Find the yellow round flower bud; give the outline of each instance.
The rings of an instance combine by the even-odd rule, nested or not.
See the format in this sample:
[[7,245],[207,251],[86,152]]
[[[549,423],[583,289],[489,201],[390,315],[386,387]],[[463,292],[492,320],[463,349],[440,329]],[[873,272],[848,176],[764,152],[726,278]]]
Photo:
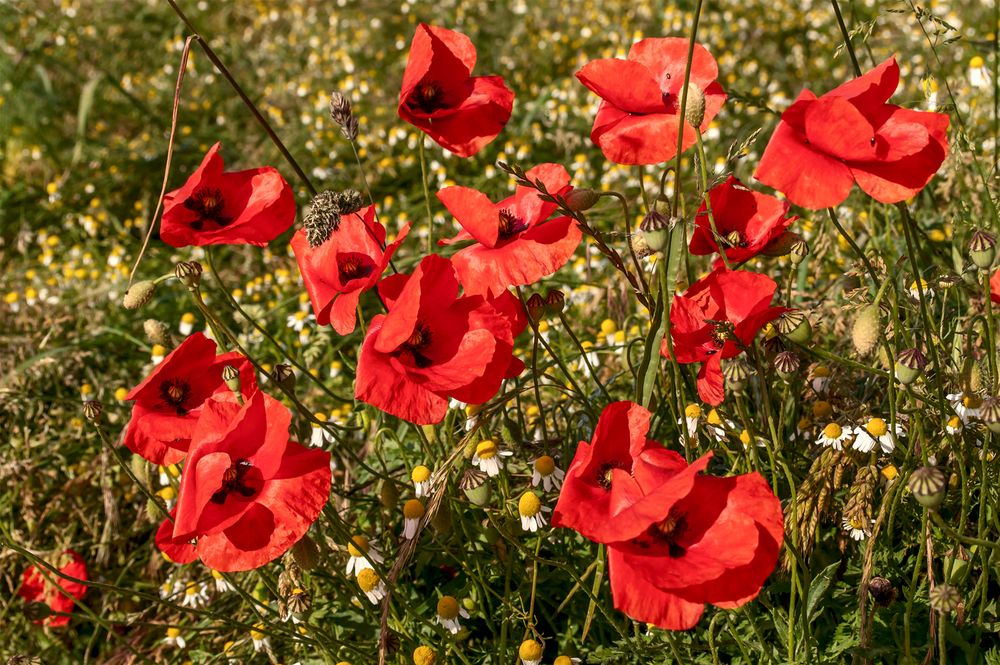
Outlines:
[[518,653],[519,657],[523,660],[533,661],[537,661],[541,659],[543,651],[542,645],[538,642],[532,639],[524,640],[519,648]]
[[425,510],[423,503],[417,499],[410,499],[404,503],[403,510],[404,517],[408,519],[418,519],[424,516]]
[[428,480],[430,476],[430,469],[423,465],[419,465],[414,467],[411,473],[411,480],[416,483],[424,482]]
[[455,619],[459,614],[459,605],[457,601],[453,596],[445,595],[437,602],[437,614],[444,619]]

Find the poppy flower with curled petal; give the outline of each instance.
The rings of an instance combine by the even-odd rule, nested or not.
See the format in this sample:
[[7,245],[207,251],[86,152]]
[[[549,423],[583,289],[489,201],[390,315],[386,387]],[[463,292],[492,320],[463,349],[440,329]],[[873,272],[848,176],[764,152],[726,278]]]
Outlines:
[[[513,195],[495,204],[483,193],[466,187],[452,186],[438,191],[437,196],[464,229],[453,239],[439,241],[442,245],[472,240],[476,243],[457,251],[451,259],[467,294],[498,295],[512,286],[531,284],[559,270],[575,252],[582,236],[573,219],[565,216],[549,219],[558,205],[540,200],[538,189],[519,185]],[[550,194],[564,194],[570,191],[569,175],[562,165],[547,163],[531,168],[525,176],[532,181],[541,180]]]
[[369,206],[342,217],[339,225],[321,245],[312,248],[304,230],[298,230],[290,241],[318,323],[322,325],[332,325],[339,335],[347,335],[355,330],[357,305],[362,293],[376,285],[395,251],[405,238],[409,230],[409,224],[405,225],[399,233],[396,240],[386,246],[386,230],[375,218],[374,206]]
[[[779,317],[787,308],[770,306],[777,287],[774,281],[765,275],[744,271],[735,271],[719,266],[708,275],[695,283],[682,295],[675,296],[670,313],[672,347],[678,363],[703,363],[697,379],[697,387],[700,399],[714,406],[721,404],[724,398],[723,378],[720,361],[740,355],[765,324]],[[670,348],[665,339],[661,347],[661,355],[670,358]]]
[[726,609],[739,607],[755,598],[775,566],[783,540],[783,520],[780,502],[764,478],[755,472],[733,477],[696,476],[688,492],[682,496],[659,504],[660,512],[639,536],[608,545],[608,557],[612,594],[615,607],[635,620],[672,630],[685,630],[693,627],[699,620],[707,603]]
[[411,45],[399,99],[398,112],[400,118],[418,128],[444,148],[461,157],[473,156],[498,135],[510,118],[515,95],[499,76],[470,76],[477,59],[476,49],[468,37],[458,32],[421,23],[417,26]]
[[514,337],[522,331],[525,324],[523,309],[514,307],[509,294],[496,299],[479,296],[459,296],[459,281],[451,262],[435,254],[424,258],[411,275],[393,275],[379,283],[379,291],[388,312],[373,318],[360,352],[356,374],[355,397],[390,414],[418,424],[440,423],[447,411],[449,399],[475,404],[483,403],[495,395],[503,380],[520,372],[524,366],[512,356]]
[[580,442],[565,477],[558,501],[552,516],[552,526],[572,528],[593,541],[604,543],[621,541],[640,536],[653,520],[658,520],[664,502],[674,501],[690,492],[697,473],[705,468],[711,456],[707,454],[689,466],[681,456],[646,437],[650,423],[650,411],[634,403],[623,401],[610,404],[602,412],[590,443]]
[[51,627],[59,627],[67,625],[75,605],[74,599],[79,600],[85,595],[87,587],[85,583],[89,579],[86,564],[82,556],[72,550],[66,550],[60,554],[57,560],[51,563],[59,570],[57,574],[48,569],[33,565],[24,570],[18,595],[29,603],[41,602],[46,605],[54,613],[34,622]]
[[204,404],[213,394],[230,392],[222,378],[223,367],[231,365],[239,370],[242,392],[247,396],[256,389],[255,373],[249,361],[237,352],[216,355],[216,343],[199,331],[188,337],[161,361],[145,379],[128,393],[126,399],[136,402],[122,442],[133,452],[156,464],[171,464],[182,460],[187,452],[192,435]]
[[330,453],[289,441],[290,412],[282,403],[257,390],[242,405],[231,395],[217,397],[206,403],[192,438],[192,448],[184,466],[173,522],[166,520],[157,534],[158,545],[174,562],[185,563],[197,558],[212,569],[227,572],[255,569],[279,557],[299,540],[318,517],[329,496],[331,482]]
[[[704,202],[698,210],[689,249],[691,254],[702,255],[712,254],[720,251],[720,243],[730,262],[742,262],[762,253],[779,240],[789,225],[799,218],[786,216],[790,207],[789,203],[759,192],[752,191],[732,175],[726,181],[713,187],[708,194],[709,209]],[[721,242],[714,236],[712,226],[713,220]]]
[[[696,131],[679,113],[689,46],[688,38],[647,38],[637,42],[631,47],[627,59],[603,59],[590,62],[575,74],[582,84],[602,98],[590,136],[608,159],[619,164],[638,165],[660,164],[676,156],[679,133],[683,132],[682,150],[686,150],[696,143]],[[704,96],[705,112],[699,131],[705,131],[724,103],[726,95],[717,81],[718,67],[710,53],[701,44],[695,44],[689,81]],[[689,89],[688,104],[692,104],[692,95]]]
[[899,68],[894,57],[890,58],[872,70],[817,98],[811,91],[805,89],[784,113],[762,157],[755,176],[759,181],[780,191],[794,204],[811,209],[818,209],[837,205],[847,197],[855,183],[875,200],[885,203],[895,203],[912,197],[924,187],[938,170],[948,153],[947,131],[950,117],[946,114],[907,109],[887,103],[899,84]]
[[246,244],[265,246],[293,224],[296,212],[293,190],[274,167],[263,167],[235,172],[225,172],[220,143],[216,143],[207,153],[201,164],[182,187],[165,195],[159,237],[170,246],[178,247],[223,244]]
[[999,270],[993,274],[990,279],[990,297],[992,302],[1000,304],[1000,270]]

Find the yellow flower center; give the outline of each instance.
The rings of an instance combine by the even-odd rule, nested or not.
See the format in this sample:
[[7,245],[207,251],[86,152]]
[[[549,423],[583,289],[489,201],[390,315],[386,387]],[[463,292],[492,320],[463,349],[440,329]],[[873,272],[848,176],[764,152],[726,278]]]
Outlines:
[[887,426],[884,420],[880,418],[871,418],[865,426],[866,430],[874,437],[881,437],[887,433]]
[[196,595],[198,592],[198,584],[195,582],[187,582],[185,589],[185,595]]
[[484,440],[477,445],[476,454],[480,459],[488,459],[494,457],[497,452],[497,445],[491,440]]
[[522,660],[531,660],[536,661],[541,659],[543,651],[541,643],[540,645],[536,640],[529,639],[522,642],[517,653]]
[[553,665],[573,665],[570,657],[562,655],[553,660]]
[[551,456],[545,455],[540,457],[535,461],[534,466],[535,470],[539,472],[543,476],[549,476],[555,471],[555,464],[554,460]]
[[702,410],[699,405],[692,403],[687,406],[685,410],[685,418],[699,418],[702,414]]
[[423,503],[417,499],[411,499],[406,501],[403,508],[403,514],[406,519],[418,519],[424,516],[425,510]]
[[368,593],[374,590],[378,585],[380,581],[378,574],[371,569],[366,568],[357,573],[357,581],[359,586],[363,592]]
[[894,480],[898,475],[898,469],[893,465],[888,465],[881,470],[881,474],[888,480]]
[[444,619],[449,620],[456,618],[459,614],[459,605],[456,599],[451,596],[445,595],[438,601],[437,608],[437,614]]
[[745,429],[740,433],[739,438],[741,442],[744,446],[748,446],[751,441],[751,437],[749,431]]
[[863,529],[863,524],[862,520],[858,517],[852,517],[848,522],[849,526],[854,529]]
[[965,395],[962,399],[962,404],[967,408],[972,409],[976,409],[980,407],[982,403],[982,399],[975,395]]
[[828,418],[833,413],[832,407],[828,401],[820,400],[814,403],[812,407],[813,417],[816,419],[821,419]]
[[176,492],[172,486],[167,486],[159,490],[158,490],[156,494],[165,501],[171,501],[176,498]]
[[264,631],[265,625],[262,623],[256,623],[252,628],[250,632],[250,636],[252,640],[261,641],[266,637],[266,633]]
[[601,322],[600,327],[602,334],[607,335],[614,334],[617,330],[617,326],[613,320],[606,319]]
[[715,426],[721,426],[721,418],[716,409],[712,408],[709,412],[706,418],[706,422],[710,425]]
[[827,378],[831,376],[831,371],[828,367],[822,366],[818,366],[814,368],[813,373],[814,378]]
[[541,508],[541,503],[538,497],[534,492],[528,491],[521,495],[518,504],[518,509],[521,516],[530,517],[537,515]]
[[414,665],[433,665],[436,661],[436,656],[432,649],[426,646],[422,645],[416,648],[413,653],[413,659]]
[[369,551],[369,539],[362,535],[354,535],[348,546],[348,552],[353,557],[361,557]]
[[168,638],[175,639],[180,636],[181,630],[175,627],[167,628],[166,634]]
[[842,428],[838,424],[834,423],[830,423],[824,428],[823,433],[824,437],[828,439],[838,439],[842,434]]
[[952,416],[948,421],[948,426],[957,429],[961,427],[961,419],[957,416]]
[[423,465],[418,465],[411,471],[411,478],[414,483],[421,483],[427,481],[430,476],[430,472],[429,468]]

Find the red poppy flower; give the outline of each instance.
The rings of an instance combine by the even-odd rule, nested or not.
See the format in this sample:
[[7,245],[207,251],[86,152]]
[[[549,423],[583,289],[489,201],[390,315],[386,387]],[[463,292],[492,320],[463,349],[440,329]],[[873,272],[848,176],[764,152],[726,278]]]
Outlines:
[[169,245],[176,247],[222,244],[248,244],[264,246],[289,228],[294,221],[296,210],[292,189],[274,167],[264,167],[235,172],[223,172],[224,164],[220,152],[221,143],[216,143],[207,153],[201,164],[182,187],[165,195],[160,231],[160,238]]
[[398,112],[400,118],[420,129],[441,146],[461,157],[473,156],[499,134],[510,118],[514,97],[500,76],[471,76],[477,57],[476,50],[469,38],[461,33],[420,23],[417,28],[412,41],[399,99]]
[[386,230],[376,219],[373,205],[341,218],[339,226],[324,243],[316,247],[311,247],[304,230],[298,230],[290,242],[311,300],[317,323],[321,325],[331,324],[338,334],[345,335],[352,333],[356,325],[356,310],[361,294],[375,285],[381,276],[396,249],[406,237],[410,224],[405,225],[395,241],[386,246]]
[[[189,562],[196,556],[207,566],[223,572],[243,571],[257,568],[279,557],[296,543],[318,517],[329,496],[331,482],[330,453],[289,441],[290,412],[278,401],[257,390],[242,406],[231,396],[221,396],[206,403],[192,438],[192,448],[184,466],[172,530],[168,519],[157,533],[157,543],[171,559],[179,563]],[[193,548],[187,544],[196,539]]]
[[373,318],[359,356],[354,396],[390,414],[418,424],[439,423],[445,416],[450,398],[473,404],[483,403],[494,396],[504,379],[519,371],[524,366],[512,360],[513,338],[524,326],[512,316],[507,299],[489,300],[481,296],[458,296],[459,283],[452,263],[436,254],[423,259],[412,275],[393,275],[379,283],[379,292],[388,309],[387,313]]
[[1000,270],[999,270],[993,274],[990,279],[990,293],[991,301],[995,303],[1000,303]]
[[637,621],[652,623],[663,629],[684,630],[693,627],[701,617],[706,602],[728,610],[739,607],[756,597],[766,579],[774,569],[783,539],[783,521],[781,505],[764,478],[757,473],[725,478],[698,475],[690,491],[678,499],[660,503],[660,514],[640,536],[608,546],[610,580],[615,607]]
[[[79,600],[84,596],[87,587],[85,583],[65,579],[49,570],[30,565],[24,572],[18,595],[28,602],[40,602],[46,604],[52,612],[56,613],[34,622],[53,627],[60,627],[69,624],[69,615],[75,607],[74,599]],[[89,579],[86,565],[83,558],[74,550],[66,550],[60,556],[58,561],[53,563],[61,574],[79,580],[85,581]],[[55,581],[54,585],[46,577]]]
[[659,443],[646,437],[650,422],[650,412],[631,401],[610,403],[602,412],[590,443],[581,441],[567,472],[552,518],[552,526],[572,528],[593,541],[604,543],[623,541],[640,536],[654,520],[660,520],[664,502],[677,500],[691,491],[696,474],[705,468],[711,455],[704,456],[689,466],[680,455],[666,449]]
[[[670,314],[673,349],[679,363],[703,363],[698,375],[697,386],[700,398],[711,405],[720,405],[724,398],[721,360],[739,355],[752,341],[762,327],[782,314],[787,308],[769,306],[777,288],[775,282],[765,275],[744,271],[732,271],[720,266],[691,286],[683,295],[675,296]],[[665,340],[661,347],[661,354],[669,358],[669,348]]]
[[240,371],[242,393],[249,394],[256,389],[256,380],[253,368],[247,359],[235,352],[216,355],[216,343],[197,331],[187,338],[158,364],[149,375],[127,395],[127,399],[135,402],[124,437],[124,444],[133,452],[156,464],[173,464],[184,458],[204,403],[213,394],[230,392],[222,378],[223,366],[232,365]]
[[[678,136],[684,126],[682,150],[686,150],[696,143],[694,128],[680,116],[680,105],[689,45],[687,38],[648,38],[636,42],[631,48],[627,59],[602,59],[589,62],[575,75],[585,86],[602,98],[590,136],[608,159],[619,164],[640,165],[658,164],[676,157]],[[704,94],[705,112],[699,131],[705,131],[725,101],[726,95],[716,80],[719,71],[715,60],[703,46],[695,44],[689,81]],[[692,104],[692,95],[688,94],[688,103]]]
[[[574,253],[583,235],[570,217],[547,218],[558,208],[556,204],[542,201],[537,190],[531,187],[518,186],[514,195],[494,205],[484,193],[466,187],[452,186],[441,190],[436,194],[464,229],[452,239],[440,241],[441,245],[470,240],[477,242],[457,252],[451,259],[467,294],[499,294],[511,286],[531,284],[559,270]],[[541,180],[551,194],[565,194],[570,190],[569,175],[561,165],[548,163],[531,168],[525,175],[533,181]]]
[[768,195],[750,190],[732,175],[727,180],[711,189],[708,197],[711,208],[711,220],[705,203],[700,207],[695,220],[696,226],[691,239],[689,249],[692,254],[701,255],[711,254],[720,251],[710,222],[714,220],[716,230],[722,239],[726,255],[731,262],[742,262],[764,252],[784,234],[785,230],[797,217],[786,217],[791,204]]
[[811,210],[837,205],[847,197],[854,183],[873,198],[884,203],[894,203],[912,197],[924,187],[940,167],[948,152],[947,130],[950,118],[946,114],[905,109],[887,102],[899,84],[899,68],[894,58],[889,58],[875,69],[817,98],[810,90],[803,90],[797,99],[784,113],[762,157],[755,176],[758,180],[784,193],[793,203]]

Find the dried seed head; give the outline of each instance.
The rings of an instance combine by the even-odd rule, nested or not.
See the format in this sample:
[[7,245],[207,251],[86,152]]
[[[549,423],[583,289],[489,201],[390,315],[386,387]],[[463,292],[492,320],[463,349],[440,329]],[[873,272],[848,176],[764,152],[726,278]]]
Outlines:
[[929,508],[935,508],[941,504],[944,498],[947,483],[945,475],[938,467],[921,467],[912,473],[907,486],[914,497],[922,506]]
[[557,316],[563,311],[565,302],[565,297],[562,291],[558,289],[550,289],[547,293],[545,299],[546,313],[551,316]]
[[915,381],[923,371],[927,363],[925,356],[916,348],[902,350],[897,357],[894,370],[897,380],[904,385],[908,385]]
[[752,374],[752,370],[742,358],[737,357],[729,360],[724,363],[722,369],[725,380],[726,387],[730,389],[735,395],[741,395],[744,391],[747,383]]
[[529,319],[535,323],[542,319],[545,314],[546,304],[544,298],[538,293],[533,293],[528,299],[526,303],[526,308]]
[[335,232],[339,229],[341,219],[340,208],[338,198],[338,193],[327,190],[319,193],[312,200],[309,208],[303,218],[303,225],[306,231],[306,237],[310,247],[317,247],[321,245]]
[[891,581],[883,577],[878,576],[871,579],[869,583],[869,592],[876,605],[883,607],[889,606],[896,599],[896,592]]
[[153,281],[147,280],[143,280],[133,284],[125,293],[122,302],[123,306],[127,309],[132,310],[138,309],[148,303],[152,298],[156,289],[156,285]]
[[700,128],[704,120],[706,105],[705,95],[701,88],[690,81],[687,85],[687,96],[685,110],[685,118],[690,125],[695,128]]
[[352,115],[341,127],[341,132],[344,137],[352,142],[357,139],[359,132],[359,122],[357,118]]
[[954,611],[958,608],[962,601],[961,595],[955,587],[947,584],[939,584],[930,590],[929,595],[929,601],[931,608],[940,613],[949,613]]
[[992,265],[996,257],[996,236],[991,233],[981,229],[976,229],[972,235],[968,247],[969,253],[969,257],[976,266],[982,270],[988,270]]
[[174,273],[176,278],[190,290],[197,289],[200,283],[200,279],[203,271],[202,265],[196,261],[191,261],[187,262],[179,262],[175,267]]
[[352,108],[349,99],[339,92],[334,92],[330,95],[329,110],[331,119],[338,125],[343,126],[352,116]]
[[866,355],[872,351],[878,343],[880,334],[883,328],[881,324],[881,309],[879,305],[873,304],[865,307],[860,310],[852,328],[852,341],[858,354],[862,356]]
[[147,337],[152,343],[162,345],[168,347],[172,345],[170,330],[169,326],[162,322],[155,319],[147,319],[143,324],[144,331]]

